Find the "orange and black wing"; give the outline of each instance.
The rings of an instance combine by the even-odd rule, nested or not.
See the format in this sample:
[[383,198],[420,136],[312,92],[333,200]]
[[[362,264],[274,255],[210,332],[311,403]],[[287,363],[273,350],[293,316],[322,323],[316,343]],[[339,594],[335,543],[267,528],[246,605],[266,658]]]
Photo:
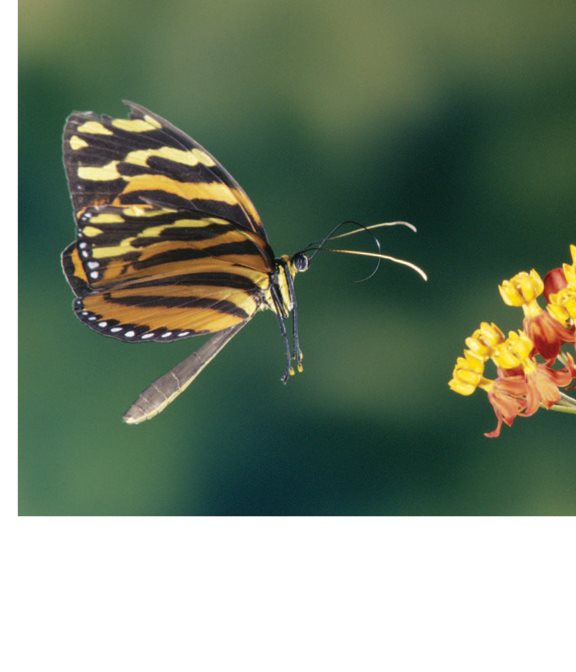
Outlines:
[[230,329],[251,318],[259,307],[275,262],[258,214],[244,191],[209,153],[170,123],[139,106],[130,103],[130,119],[119,119],[87,113],[75,113],[68,119],[64,133],[64,161],[77,224],[77,240],[62,253],[64,273],[77,297],[74,306],[78,318],[97,331],[126,341],[169,340]]

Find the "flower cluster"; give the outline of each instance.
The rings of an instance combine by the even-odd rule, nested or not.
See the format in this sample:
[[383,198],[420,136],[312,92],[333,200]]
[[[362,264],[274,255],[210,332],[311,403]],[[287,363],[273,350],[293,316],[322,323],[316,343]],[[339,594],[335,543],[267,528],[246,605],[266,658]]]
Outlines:
[[[499,436],[503,422],[510,427],[517,416],[530,417],[540,408],[576,413],[576,401],[562,390],[576,385],[576,366],[572,355],[564,349],[566,344],[576,345],[576,245],[570,245],[572,263],[552,270],[542,279],[535,270],[519,273],[509,280],[503,281],[499,288],[502,299],[508,305],[523,308],[524,317],[521,330],[509,332],[507,338],[496,324],[484,322],[465,340],[466,348],[462,357],[458,358],[449,385],[452,390],[463,395],[471,395],[478,387],[485,391],[497,417],[497,427],[484,435],[491,438]],[[495,366],[497,374],[495,379],[485,377],[485,366],[490,359]],[[547,305],[544,310],[537,299],[542,295]]]

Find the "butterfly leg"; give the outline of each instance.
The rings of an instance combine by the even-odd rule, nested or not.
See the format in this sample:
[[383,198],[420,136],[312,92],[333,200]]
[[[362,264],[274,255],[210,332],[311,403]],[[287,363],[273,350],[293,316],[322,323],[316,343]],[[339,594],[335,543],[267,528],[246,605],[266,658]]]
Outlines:
[[296,368],[300,374],[303,370],[302,362],[303,358],[303,354],[300,348],[299,337],[298,318],[298,314],[296,296],[294,289],[293,279],[289,272],[285,272],[290,299],[292,304],[292,315],[293,337],[293,349],[291,359],[296,361]]
[[284,371],[281,377],[281,382],[285,384],[291,376],[295,375],[294,367],[292,365],[291,360],[292,358],[289,341],[284,319],[277,313],[278,320],[283,341],[284,345],[286,360],[286,366]]
[[295,375],[295,372],[291,362],[292,360],[292,355],[285,323],[286,317],[280,295],[275,283],[271,283],[270,289],[275,309],[274,311],[276,315],[283,341],[286,359],[286,366],[281,378],[281,383],[286,383],[290,377]]

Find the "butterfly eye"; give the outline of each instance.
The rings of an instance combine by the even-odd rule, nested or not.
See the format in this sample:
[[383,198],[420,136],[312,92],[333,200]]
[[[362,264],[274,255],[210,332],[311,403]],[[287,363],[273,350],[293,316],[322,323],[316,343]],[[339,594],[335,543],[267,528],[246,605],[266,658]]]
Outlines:
[[309,259],[305,254],[301,253],[297,253],[293,258],[293,262],[295,267],[298,272],[304,272],[308,270],[309,266]]

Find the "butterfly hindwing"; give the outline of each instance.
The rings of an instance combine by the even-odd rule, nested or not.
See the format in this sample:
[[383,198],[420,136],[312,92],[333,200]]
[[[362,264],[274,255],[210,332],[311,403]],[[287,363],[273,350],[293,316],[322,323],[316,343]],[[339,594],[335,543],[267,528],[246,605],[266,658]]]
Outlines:
[[109,206],[86,210],[77,242],[66,249],[63,255],[64,270],[76,294],[75,311],[81,320],[101,333],[129,341],[157,340],[162,341],[215,332],[235,326],[242,321],[250,319],[259,307],[260,295],[268,281],[268,268],[260,246],[262,242],[257,236],[217,218],[199,218],[196,213],[126,207]]

